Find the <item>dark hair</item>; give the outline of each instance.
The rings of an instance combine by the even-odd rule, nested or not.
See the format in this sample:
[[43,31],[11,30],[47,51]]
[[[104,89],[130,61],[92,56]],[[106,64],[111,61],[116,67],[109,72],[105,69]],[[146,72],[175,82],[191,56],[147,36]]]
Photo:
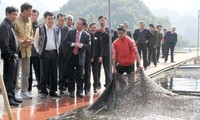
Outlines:
[[25,11],[23,10],[27,10],[32,9],[32,5],[29,3],[26,2],[22,4],[21,7],[21,13]]
[[154,25],[153,24],[149,24],[149,27],[153,27],[155,29]]
[[78,19],[84,22],[86,22],[88,21],[84,18],[80,18]]
[[101,16],[98,17],[98,21],[99,20],[103,18],[106,20],[106,17],[101,15]]
[[47,10],[44,14],[44,18],[47,18],[49,16],[53,16],[55,18],[53,13],[52,13],[48,11]]
[[7,8],[6,6],[5,12],[7,16],[7,13],[12,14],[10,13],[17,12],[18,12],[18,9],[16,7],[12,6],[8,6]]
[[93,25],[96,25],[96,23],[91,23],[90,25],[90,29]]
[[126,29],[123,27],[119,27],[118,26],[117,31],[121,31],[126,32]]
[[34,13],[37,13],[39,17],[39,11],[35,9],[32,9],[33,14]]
[[88,26],[88,23],[84,21],[83,22],[83,26]]
[[162,29],[162,25],[157,25],[157,27],[155,28],[161,27]]
[[57,19],[59,19],[59,17],[65,17],[65,15],[60,13],[57,15]]

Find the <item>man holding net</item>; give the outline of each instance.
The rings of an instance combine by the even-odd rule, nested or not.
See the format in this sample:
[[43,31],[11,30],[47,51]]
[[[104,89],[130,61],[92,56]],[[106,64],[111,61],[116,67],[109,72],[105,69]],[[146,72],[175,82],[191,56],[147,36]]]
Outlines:
[[124,83],[120,84],[121,88],[128,85],[128,83],[122,79],[122,77],[123,73],[127,73],[128,77],[128,81],[130,82],[134,82],[134,73],[135,67],[134,69],[135,60],[139,61],[138,62],[138,68],[141,69],[142,69],[141,65],[140,64],[140,59],[137,48],[135,41],[126,35],[126,29],[122,26],[120,26],[117,30],[118,37],[114,42],[113,41],[112,48],[113,72],[116,73],[117,77],[119,80],[123,80],[123,82]]

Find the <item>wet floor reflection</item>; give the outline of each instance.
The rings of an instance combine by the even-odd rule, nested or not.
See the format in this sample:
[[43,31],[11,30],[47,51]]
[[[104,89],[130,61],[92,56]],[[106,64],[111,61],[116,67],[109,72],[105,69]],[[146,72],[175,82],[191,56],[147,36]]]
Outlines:
[[[18,107],[12,107],[12,109],[13,115],[15,120],[44,120],[49,118],[55,116],[65,113],[70,110],[71,110],[85,106],[89,104],[91,104],[98,98],[99,94],[91,94],[90,96],[86,96],[83,98],[69,98],[69,95],[65,95],[60,98],[52,98],[50,97],[46,99],[39,99],[42,97],[39,95],[35,96],[32,100],[24,100],[23,104]],[[1,111],[4,111],[2,115],[2,120],[8,120],[8,118],[7,114],[4,109],[3,104],[3,102],[1,102],[2,103],[1,105],[2,107]]]

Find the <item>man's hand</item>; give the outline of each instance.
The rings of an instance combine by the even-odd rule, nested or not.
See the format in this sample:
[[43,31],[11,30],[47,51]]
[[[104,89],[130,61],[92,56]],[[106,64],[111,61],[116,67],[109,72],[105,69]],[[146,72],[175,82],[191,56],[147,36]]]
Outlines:
[[105,33],[106,32],[105,28],[101,27],[101,28],[97,30],[100,32]]
[[144,68],[139,64],[137,68],[138,70],[142,70]]
[[90,61],[92,63],[94,61],[93,57]]
[[99,57],[98,61],[101,62],[102,62],[102,57]]
[[32,45],[33,44],[33,40],[28,38],[25,40],[24,40],[22,44],[24,44],[24,46],[28,46],[27,47]]

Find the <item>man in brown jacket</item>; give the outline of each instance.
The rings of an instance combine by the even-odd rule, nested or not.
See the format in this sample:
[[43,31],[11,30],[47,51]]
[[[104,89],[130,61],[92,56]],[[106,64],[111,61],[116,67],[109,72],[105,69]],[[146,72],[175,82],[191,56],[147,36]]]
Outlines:
[[[21,67],[21,98],[28,98],[28,99],[32,98],[30,94],[26,91],[28,91],[28,81],[30,70],[30,63],[31,51],[31,47],[33,43],[33,36],[32,23],[30,18],[29,18],[31,15],[32,5],[28,3],[25,3],[21,5],[21,13],[17,18],[17,19],[15,23],[16,31],[20,42],[27,41],[28,41],[29,44],[21,44],[21,47],[20,52],[21,50],[19,57],[21,58],[19,62],[19,68]],[[18,70],[19,73],[19,69]]]

